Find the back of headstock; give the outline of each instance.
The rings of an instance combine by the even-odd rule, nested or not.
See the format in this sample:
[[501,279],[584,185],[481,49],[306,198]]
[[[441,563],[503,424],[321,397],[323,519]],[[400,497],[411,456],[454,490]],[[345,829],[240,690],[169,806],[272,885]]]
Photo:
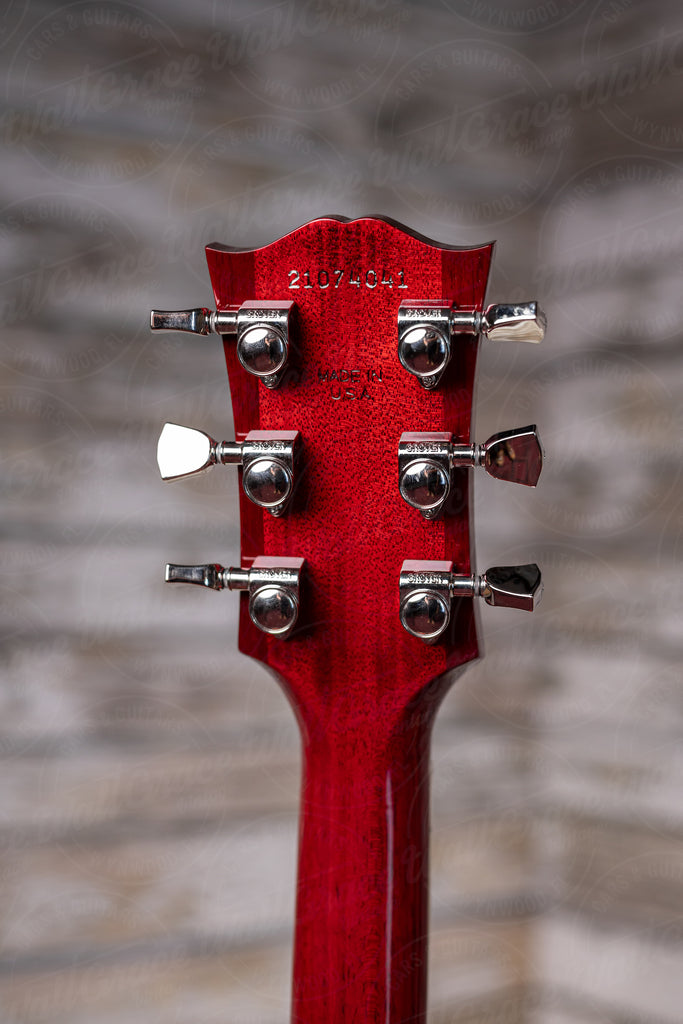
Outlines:
[[391,704],[404,707],[427,681],[478,655],[472,602],[462,602],[446,643],[427,647],[401,629],[398,617],[398,581],[403,558],[452,559],[469,574],[468,474],[463,470],[453,491],[452,514],[428,522],[399,498],[397,447],[403,429],[451,430],[458,439],[469,439],[477,337],[465,338],[438,389],[428,390],[402,368],[397,357],[397,314],[405,299],[451,296],[468,309],[482,306],[492,246],[469,251],[436,248],[382,220],[370,219],[350,222],[327,218],[308,225],[260,250],[243,253],[212,246],[206,252],[218,310],[250,300],[295,302],[289,355],[282,383],[271,390],[239,364],[234,339],[227,337],[225,345],[237,439],[242,439],[250,429],[299,431],[302,437],[301,467],[288,513],[278,518],[265,514],[242,493],[242,564],[263,553],[306,558],[306,611],[286,645],[258,631],[243,608],[240,625],[240,649],[270,666],[285,680],[305,718],[324,716],[324,707],[334,705],[337,723],[344,705],[350,714],[381,703],[386,714]]
[[[479,576],[471,566],[469,504],[472,467],[481,466],[494,476],[534,485],[540,471],[541,450],[533,427],[504,432],[479,445],[469,438],[479,336],[538,341],[544,321],[534,303],[483,308],[493,244],[467,249],[438,245],[380,217],[350,221],[333,217],[317,220],[262,248],[242,251],[211,244],[206,250],[217,309],[153,314],[153,327],[222,333],[231,390],[235,440],[218,443],[201,433],[167,425],[158,452],[163,476],[183,476],[219,461],[241,466],[241,560],[239,568],[170,566],[167,579],[242,590],[239,648],[276,672],[298,712],[305,748],[294,1018],[325,1021],[374,1020],[389,997],[393,1020],[419,1019],[424,1010],[424,969],[404,977],[382,969],[410,945],[424,961],[426,925],[426,870],[408,871],[405,858],[409,849],[426,857],[428,739],[431,721],[452,673],[479,654],[474,599],[531,609],[541,590],[536,566],[497,568]],[[321,946],[321,933],[347,936],[342,945]]]

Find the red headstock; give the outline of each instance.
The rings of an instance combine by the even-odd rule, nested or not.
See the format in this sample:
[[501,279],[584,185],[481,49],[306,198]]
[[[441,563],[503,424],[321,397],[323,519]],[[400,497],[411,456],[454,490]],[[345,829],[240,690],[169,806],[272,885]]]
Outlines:
[[238,363],[234,338],[224,338],[237,440],[253,429],[300,430],[303,439],[302,466],[288,514],[274,519],[241,495],[243,566],[260,554],[306,558],[302,613],[288,641],[266,636],[252,624],[243,600],[239,648],[275,670],[289,690],[304,719],[334,713],[336,721],[356,714],[390,716],[403,710],[430,681],[478,656],[473,601],[459,601],[447,638],[433,647],[404,632],[398,619],[398,577],[404,558],[451,559],[463,573],[470,574],[469,472],[458,470],[447,515],[430,522],[401,500],[398,489],[397,443],[403,430],[451,431],[458,440],[469,441],[477,344],[476,335],[461,335],[438,389],[427,390],[401,366],[397,354],[397,317],[399,306],[409,299],[445,299],[467,310],[482,310],[493,245],[464,249],[437,245],[388,221],[375,217],[349,221],[339,218],[319,219],[258,250],[239,251],[212,244],[206,251],[218,311],[251,300],[295,300],[296,310],[288,369],[280,387],[270,390]]

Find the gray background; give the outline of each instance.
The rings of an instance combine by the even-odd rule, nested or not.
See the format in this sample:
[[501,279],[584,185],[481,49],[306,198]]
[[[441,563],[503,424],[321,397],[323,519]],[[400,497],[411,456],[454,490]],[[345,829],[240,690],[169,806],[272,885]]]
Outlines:
[[159,426],[168,418],[229,436],[231,419],[222,353],[216,340],[148,335],[147,310],[210,303],[203,244],[261,245],[320,213],[383,213],[450,244],[499,240],[490,301],[538,297],[551,324],[543,347],[482,345],[475,436],[536,420],[548,452],[547,466],[535,493],[478,478],[475,509],[478,565],[537,560],[545,572],[545,601],[534,616],[483,609],[486,658],[468,671],[440,710],[434,749],[430,1021],[434,1024],[583,1024],[679,1021],[683,993],[683,785],[679,551],[681,247],[683,22],[674,0],[553,0],[314,3],[16,3],[3,8],[0,255],[3,270],[0,403],[3,431],[2,649],[0,815],[0,1018],[4,1024],[274,1023],[288,1020],[299,760],[294,718],[272,678],[236,653],[235,599],[167,590],[160,584],[164,561],[235,561],[239,536],[235,484],[218,472],[170,487],[158,480],[153,453]]

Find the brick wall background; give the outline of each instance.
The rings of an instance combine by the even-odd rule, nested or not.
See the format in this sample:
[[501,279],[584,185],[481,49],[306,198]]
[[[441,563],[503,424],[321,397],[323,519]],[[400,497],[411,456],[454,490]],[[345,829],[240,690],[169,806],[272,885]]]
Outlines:
[[530,494],[478,477],[475,514],[478,565],[537,560],[543,567],[546,597],[535,617],[483,609],[486,655],[452,691],[440,713],[434,745],[430,1024],[675,1024],[680,1018],[683,939],[683,689],[680,678],[680,483],[681,163],[680,81],[683,22],[674,0],[460,0],[267,3],[87,0],[63,5],[13,0],[2,11],[2,96],[0,415],[3,434],[1,584],[0,1019],[6,1024],[214,1024],[282,1024],[288,1017],[299,764],[297,727],[274,681],[236,652],[236,602],[167,592],[160,583],[165,560],[234,560],[239,539],[235,485],[219,473],[168,487],[158,479],[153,452],[159,427],[167,417],[228,436],[231,419],[222,352],[210,339],[149,336],[147,310],[211,303],[202,247],[208,240],[258,246],[320,213],[385,213],[443,241],[467,244],[498,238],[490,301],[538,297],[551,323],[544,346],[482,347],[476,436],[536,420],[549,455],[539,488]]

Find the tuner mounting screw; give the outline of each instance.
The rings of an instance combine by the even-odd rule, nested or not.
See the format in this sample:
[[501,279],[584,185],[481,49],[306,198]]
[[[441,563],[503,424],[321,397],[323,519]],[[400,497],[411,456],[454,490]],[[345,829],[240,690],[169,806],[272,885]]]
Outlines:
[[542,341],[546,327],[546,318],[536,301],[490,305],[482,312],[455,307],[452,303],[416,300],[409,300],[399,307],[398,314],[398,357],[404,368],[418,379],[423,388],[432,389],[437,386],[451,358],[453,337],[464,334],[474,336],[480,333],[492,340],[538,342]]
[[250,569],[240,568],[225,568],[219,564],[197,565],[190,566],[167,563],[165,581],[198,585],[217,590],[227,589],[248,591],[249,614],[254,625],[267,634],[284,638],[290,635],[298,619],[301,580],[305,564],[304,559],[299,558],[259,556],[255,559]]
[[449,432],[404,432],[401,436],[398,449],[400,494],[407,503],[420,511],[426,519],[435,519],[441,514],[450,490],[453,469],[482,466],[491,477],[535,487],[539,477],[543,462],[543,451],[535,424],[494,434],[483,444],[455,444]]
[[160,436],[157,449],[157,460],[163,480],[174,480],[198,473],[217,463],[242,465],[242,488],[250,500],[277,517],[285,512],[292,496],[296,466],[301,447],[301,434],[297,431],[249,431],[244,442],[226,441],[219,443],[203,431],[167,422]]
[[449,624],[451,602],[454,597],[482,597],[489,605],[533,611],[540,601],[542,590],[541,572],[536,564],[494,567],[479,575],[464,575],[454,572],[452,561],[405,560],[402,566],[399,582],[400,620],[407,632],[429,644],[434,644],[443,636]]
[[261,380],[264,385],[270,389],[278,387],[285,372],[289,351],[290,318],[294,307],[294,302],[277,300],[267,302],[263,300],[248,300],[238,308],[215,311],[203,308],[174,311],[152,310],[151,315],[151,328],[153,332],[180,331],[206,335],[213,332],[223,335],[237,335],[237,357],[244,369]]

